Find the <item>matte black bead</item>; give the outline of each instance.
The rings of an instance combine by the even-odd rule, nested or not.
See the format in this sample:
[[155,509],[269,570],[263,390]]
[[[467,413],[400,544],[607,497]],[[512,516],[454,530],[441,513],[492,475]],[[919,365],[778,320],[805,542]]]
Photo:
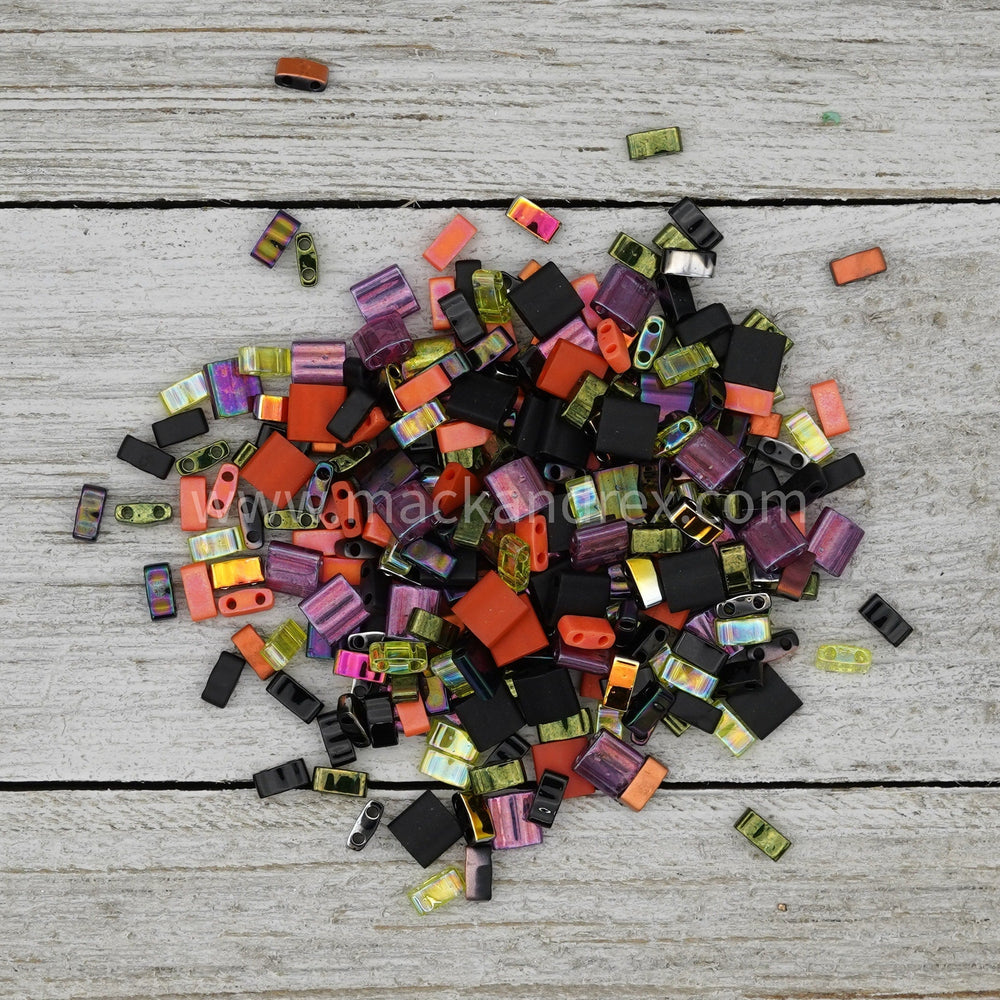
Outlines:
[[539,778],[536,791],[531,804],[528,820],[546,828],[551,828],[563,799],[569,780],[569,776],[545,769]]
[[254,774],[252,779],[259,797],[263,798],[294,789],[311,787],[312,782],[310,773],[301,757],[271,768],[260,771]]
[[126,435],[117,451],[117,457],[138,469],[148,473],[162,480],[166,479],[174,465],[174,457],[154,446],[140,440],[130,435]]
[[241,656],[228,652],[222,652],[213,667],[201,696],[204,701],[223,709],[228,703],[239,680],[245,661]]
[[690,198],[685,197],[669,208],[668,212],[678,229],[700,248],[708,250],[714,247],[724,239],[722,235]]
[[439,306],[449,322],[453,331],[460,342],[464,346],[471,344],[483,335],[484,329],[477,313],[461,291],[457,290],[441,297],[438,301]]
[[387,825],[388,829],[410,855],[424,868],[428,867],[461,838],[462,832],[454,813],[443,805],[430,791],[426,791]]
[[680,658],[708,673],[717,676],[728,658],[726,651],[709,642],[692,632],[683,629],[671,646],[672,651]]
[[675,611],[687,609],[697,612],[725,600],[726,594],[721,567],[711,546],[663,556],[659,560],[657,568],[664,599],[669,609]]
[[564,401],[547,395],[529,394],[524,399],[514,426],[513,443],[519,452],[540,460],[549,460],[575,467],[581,468],[586,464],[591,448],[591,444],[585,432],[561,419],[560,414],[565,405]]
[[777,385],[785,349],[786,338],[774,332],[738,325],[733,327],[725,359],[721,366],[721,373],[725,382],[773,391]]
[[391,699],[388,695],[379,695],[374,697],[370,696],[364,699],[365,712],[368,730],[372,747],[377,748],[398,745],[399,737],[395,722]]
[[351,389],[344,402],[338,409],[327,425],[327,431],[342,442],[346,442],[354,435],[376,403],[375,397],[365,389]]
[[463,420],[496,432],[512,410],[517,396],[517,386],[507,382],[497,381],[477,372],[468,372],[459,376],[452,384],[449,396],[444,405],[449,419]]
[[683,690],[677,690],[674,701],[668,714],[706,733],[713,734],[722,716],[722,711],[709,703]]
[[871,596],[859,609],[859,613],[882,634],[884,638],[894,646],[898,646],[912,633],[913,629],[897,611],[876,593]]
[[535,337],[542,341],[546,340],[584,310],[584,303],[570,282],[553,262],[548,262],[523,281],[519,286],[510,290],[508,298],[519,316]]
[[561,667],[516,668],[511,675],[517,698],[517,702],[525,721],[529,726],[562,720],[577,714],[581,707],[569,672]]
[[338,768],[353,762],[357,759],[354,745],[341,726],[338,710],[321,713],[316,719],[324,745],[332,767]]
[[576,523],[571,516],[563,494],[556,494],[556,500],[551,509],[551,514],[548,521],[548,549],[550,553],[568,553],[577,527]]
[[554,627],[560,618],[566,615],[579,615],[587,617],[605,617],[610,599],[610,579],[606,572],[591,573],[569,570],[559,575],[544,611],[546,622],[550,627]]
[[704,342],[720,362],[726,357],[733,329],[733,323],[729,310],[721,303],[712,303],[678,320],[675,325],[675,334],[681,345],[688,346],[697,342]]
[[530,743],[518,734],[514,734],[501,742],[492,750],[480,766],[486,767],[522,759],[530,749]]
[[695,305],[688,278],[678,275],[657,274],[655,281],[657,295],[666,319],[671,326],[675,326],[677,322],[695,311]]
[[477,550],[457,545],[450,554],[457,560],[447,578],[446,587],[450,590],[464,590],[471,589],[478,580],[478,569],[479,563]]
[[279,671],[269,681],[266,690],[284,706],[304,722],[310,724],[323,709],[323,703],[300,684],[283,671]]
[[827,487],[822,495],[826,496],[864,477],[865,470],[858,456],[852,452],[831,460],[822,466],[822,471],[827,483]]
[[491,698],[485,700],[477,696],[468,697],[457,703],[454,708],[464,728],[479,751],[485,751],[516,733],[525,723],[521,711],[506,685],[501,683],[496,689]]
[[482,269],[482,261],[477,259],[463,259],[455,262],[455,280],[456,288],[466,299],[471,309],[475,309],[475,300],[472,282],[472,276],[475,271]]
[[601,406],[595,449],[598,454],[607,453],[616,458],[648,461],[652,459],[659,420],[659,406],[613,396],[606,396]]
[[492,867],[492,845],[488,843],[468,845],[466,849],[465,876],[466,890],[466,899],[472,901],[488,901],[492,899],[493,872]]
[[628,709],[622,716],[622,723],[632,734],[644,742],[651,735],[657,724],[663,721],[670,711],[674,701],[674,692],[664,688],[655,680],[646,684],[632,695]]
[[799,698],[770,665],[765,663],[763,669],[763,687],[727,696],[727,705],[758,739],[763,740],[796,711],[803,704]]
[[153,433],[158,446],[164,448],[193,438],[208,432],[208,423],[204,413],[200,408],[190,410],[174,414],[152,424]]

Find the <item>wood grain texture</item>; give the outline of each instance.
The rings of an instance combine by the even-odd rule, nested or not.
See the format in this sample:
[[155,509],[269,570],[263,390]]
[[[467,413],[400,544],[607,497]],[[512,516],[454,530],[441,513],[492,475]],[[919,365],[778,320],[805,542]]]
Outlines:
[[[634,814],[603,798],[570,800],[539,847],[494,853],[495,897],[489,904],[459,901],[423,918],[412,912],[403,893],[429,873],[464,862],[458,845],[425,874],[383,827],[362,855],[343,846],[360,803],[297,791],[261,803],[251,792],[18,794],[4,797],[0,924],[5,944],[0,993],[4,998],[118,1000],[126,998],[296,1000],[416,997],[581,1000],[659,996],[705,1000],[768,1000],[984,998],[1000,991],[1000,952],[995,925],[998,790],[659,793],[643,813]],[[794,844],[778,863],[768,860],[731,828],[747,804],[772,821]],[[387,818],[402,810],[406,796],[386,796]]]
[[[1000,190],[995,164],[1000,134],[988,95],[996,88],[997,5],[966,0],[871,4],[861,0],[812,7],[789,0],[766,4],[743,0],[721,6],[692,2],[519,0],[494,7],[395,0],[330,8],[250,0],[235,10],[196,1],[109,4],[91,2],[9,4],[0,27],[0,160],[4,200],[239,199],[310,202],[319,199],[508,199],[520,193],[555,204],[561,199],[668,200],[684,194],[720,199],[773,198],[998,197]],[[331,87],[315,96],[282,90],[272,83],[275,60],[284,55],[304,55],[330,64]],[[686,150],[682,155],[630,164],[625,151],[626,132],[680,125]],[[821,125],[824,110],[839,111],[842,125]]]
[[[236,780],[292,756],[321,763],[319,735],[276,704],[248,671],[226,711],[198,699],[209,669],[240,620],[148,622],[140,568],[151,561],[187,562],[185,540],[177,525],[127,529],[108,515],[98,544],[72,541],[71,519],[82,482],[106,484],[110,502],[173,498],[176,478],[163,484],[114,459],[126,431],[150,438],[149,423],[163,414],[155,392],[210,360],[234,355],[243,343],[287,343],[300,336],[349,336],[360,324],[347,285],[392,261],[400,261],[426,308],[407,322],[415,336],[427,332],[426,265],[418,255],[451,215],[447,210],[327,210],[302,215],[321,253],[321,280],[316,290],[301,289],[288,259],[269,272],[246,253],[267,221],[267,211],[214,209],[162,211],[8,211],[8,231],[31,234],[5,264],[3,300],[6,339],[0,496],[5,498],[0,614],[6,713],[0,736],[4,780]],[[999,776],[990,733],[1000,710],[988,676],[998,643],[992,584],[998,559],[997,442],[987,411],[998,392],[997,370],[980,353],[1000,321],[992,283],[1000,250],[975,238],[1000,224],[1000,207],[724,208],[711,213],[724,235],[717,278],[696,288],[697,302],[725,301],[737,318],[756,305],[772,315],[795,341],[782,373],[786,411],[809,402],[809,384],[837,377],[854,427],[836,445],[861,454],[869,476],[834,500],[868,532],[855,561],[840,580],[824,579],[819,602],[776,605],[775,622],[799,629],[803,647],[779,669],[806,704],[792,720],[737,762],[708,736],[658,734],[652,747],[679,780],[982,780]],[[496,211],[468,212],[480,231],[467,251],[512,271],[531,255],[558,260],[570,275],[608,267],[605,248],[619,228],[648,239],[665,219],[655,210],[564,212],[564,229],[547,249]],[[875,666],[865,678],[822,674],[811,665],[817,645],[832,641],[859,642],[874,649]],[[874,590],[896,604],[917,629],[903,647],[893,650],[855,612]],[[839,290],[832,285],[827,260],[878,242],[888,258],[889,273]],[[373,753],[360,762],[377,779],[414,780],[420,739],[398,750]],[[344,688],[321,661],[299,660],[290,672],[327,701]],[[254,433],[251,421],[215,422],[211,431],[236,443]],[[268,629],[296,610],[294,599],[279,596],[277,607],[254,622]]]

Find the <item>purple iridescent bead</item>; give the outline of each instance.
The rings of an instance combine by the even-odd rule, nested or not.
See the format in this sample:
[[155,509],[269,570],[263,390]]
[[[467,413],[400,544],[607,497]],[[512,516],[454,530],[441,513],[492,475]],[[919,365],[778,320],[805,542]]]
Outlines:
[[224,418],[249,413],[252,407],[252,399],[262,393],[260,377],[240,374],[237,358],[213,362],[205,365],[203,369],[215,418]]
[[376,512],[385,522],[400,544],[425,535],[434,528],[440,519],[440,514],[431,496],[419,482],[408,482],[386,493],[381,491],[373,495]]
[[299,603],[299,608],[311,624],[331,643],[336,642],[355,629],[370,616],[360,595],[343,576],[339,575],[333,577],[312,594]]
[[614,263],[606,274],[591,302],[591,308],[601,317],[614,319],[625,333],[634,333],[641,327],[648,315],[656,298],[656,289],[649,280],[622,264]]
[[398,265],[392,265],[351,286],[350,290],[359,310],[366,321],[393,312],[403,317],[419,311],[419,304]]
[[558,330],[549,338],[538,345],[539,353],[547,359],[556,345],[560,340],[566,340],[586,350],[597,352],[597,344],[595,335],[583,320],[577,317]]
[[485,479],[490,491],[498,503],[501,511],[508,521],[518,521],[545,508],[551,499],[551,494],[536,467],[529,457],[521,457],[506,464],[486,475]]
[[694,381],[683,381],[666,388],[662,387],[657,376],[653,375],[642,375],[640,379],[640,399],[644,402],[659,406],[661,423],[671,413],[676,411],[687,412],[693,400],[695,385]]
[[841,575],[853,555],[864,535],[864,531],[854,521],[830,507],[824,507],[809,533],[807,547],[816,557],[815,565],[837,578]]
[[611,650],[584,649],[567,645],[560,635],[556,632],[555,661],[558,666],[568,669],[572,669],[602,677],[608,676],[611,668]]
[[623,793],[639,772],[645,760],[644,756],[620,740],[607,730],[602,730],[576,759],[573,765],[573,770],[607,795],[617,798]]
[[305,654],[307,658],[330,659],[334,657],[334,651],[332,645],[313,625],[309,624],[307,630],[307,640]]
[[806,540],[785,511],[777,506],[766,510],[752,519],[739,533],[740,540],[744,542],[756,562],[765,570],[780,569],[794,561],[806,548]]
[[287,543],[273,541],[269,543],[264,570],[266,585],[275,591],[301,597],[307,597],[318,588],[323,559],[322,553]]
[[486,802],[495,829],[494,849],[507,849],[525,847],[540,844],[543,839],[543,827],[528,820],[534,793],[530,791],[523,792],[511,792],[489,797]]
[[343,385],[343,369],[346,356],[346,343],[341,341],[296,341],[291,344],[291,381],[297,383]]
[[675,457],[675,463],[705,490],[716,490],[732,480],[746,459],[745,454],[711,426],[702,426],[683,446]]
[[623,520],[592,526],[576,528],[570,542],[570,552],[572,564],[575,569],[587,570],[620,562],[625,559],[628,549],[630,536],[628,523]]
[[353,343],[364,365],[370,370],[376,370],[403,359],[410,353],[413,347],[412,339],[404,323],[398,314],[390,313],[370,320],[353,335]]
[[394,583],[390,585],[387,605],[385,631],[387,638],[417,638],[407,631],[407,625],[411,612],[417,608],[438,615],[441,610],[441,592],[436,589],[403,583]]
[[373,496],[379,493],[387,493],[403,485],[419,475],[419,469],[403,451],[397,450],[385,457],[380,456],[380,460],[368,475],[361,479],[362,490]]

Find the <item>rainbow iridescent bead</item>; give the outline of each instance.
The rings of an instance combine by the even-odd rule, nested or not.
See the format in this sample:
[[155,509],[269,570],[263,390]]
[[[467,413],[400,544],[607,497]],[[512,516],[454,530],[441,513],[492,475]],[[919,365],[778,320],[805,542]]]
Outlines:
[[783,418],[783,427],[792,438],[798,448],[814,462],[818,462],[834,454],[834,449],[825,435],[811,415],[804,409],[800,409]]
[[208,385],[203,371],[199,371],[177,382],[163,390],[159,394],[160,399],[168,413],[172,415],[192,408],[208,400],[209,396]]
[[419,914],[426,915],[451,901],[464,895],[465,883],[463,875],[454,867],[450,867],[428,878],[407,893],[407,897]]

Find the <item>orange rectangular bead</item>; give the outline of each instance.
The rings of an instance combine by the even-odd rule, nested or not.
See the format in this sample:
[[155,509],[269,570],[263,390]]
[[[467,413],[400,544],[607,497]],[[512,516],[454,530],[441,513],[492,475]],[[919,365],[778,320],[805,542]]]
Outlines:
[[647,609],[643,612],[646,616],[656,621],[677,629],[682,629],[690,614],[689,610],[684,609],[677,611],[671,611],[665,601]]
[[201,621],[216,617],[218,613],[207,564],[202,561],[181,566],[179,570],[188,610],[192,621]]
[[886,271],[887,267],[882,250],[878,247],[867,249],[829,262],[834,281],[838,286],[853,282]]
[[789,513],[789,518],[803,536],[807,536],[806,525],[806,518],[805,511],[801,509]]
[[[586,698],[590,698],[600,701],[604,698],[600,683],[601,677],[595,674],[587,673],[581,673],[581,682],[579,692],[580,696]],[[582,738],[584,747],[586,744],[586,737]],[[544,747],[547,744],[539,744]]]
[[372,440],[388,428],[389,422],[380,407],[375,406],[368,414],[349,441],[341,442],[336,438],[330,438],[333,442],[341,445],[345,448],[350,448],[357,444]]
[[269,679],[275,672],[273,668],[260,653],[266,643],[253,626],[248,624],[237,631],[230,639],[235,647],[259,677],[263,680]]
[[778,413],[771,413],[765,416],[757,414],[751,415],[748,430],[749,434],[769,438],[778,438],[782,423],[782,415]]
[[448,391],[452,382],[440,364],[436,364],[397,386],[393,393],[401,411],[406,412],[414,410],[440,395]]
[[608,364],[602,356],[580,347],[566,340],[560,340],[548,357],[536,381],[537,389],[565,400],[570,398],[579,380],[588,372],[603,379],[608,372]]
[[636,776],[621,795],[618,801],[636,811],[641,810],[647,803],[668,773],[668,769],[653,758],[647,757]]
[[362,570],[366,564],[366,560],[332,556],[324,556],[319,580],[324,583],[338,575],[343,576],[347,583],[355,587],[359,586],[362,581]]
[[423,254],[424,258],[439,271],[444,269],[461,251],[477,231],[476,227],[460,214],[456,214]]
[[515,532],[519,538],[528,543],[529,547],[530,565],[531,572],[541,572],[548,568],[548,553],[547,522],[544,514],[535,513],[515,523]]
[[181,477],[179,492],[180,521],[182,530],[187,531],[205,531],[207,527],[207,480],[205,476],[197,475]]
[[767,390],[731,383],[724,383],[726,388],[725,409],[752,415],[767,416],[771,414],[774,400],[774,391]]
[[268,610],[274,606],[274,593],[267,587],[252,587],[231,592],[220,598],[218,602],[218,610],[224,617],[234,617]]
[[428,279],[428,285],[432,323],[432,329],[440,331],[451,330],[451,325],[439,304],[439,300],[446,295],[456,290],[455,278],[450,276],[438,276]]
[[361,538],[384,549],[394,542],[394,536],[385,521],[375,512],[371,510],[365,523]]
[[841,434],[850,430],[850,426],[835,378],[811,385],[811,391],[820,425],[827,438]]
[[323,529],[299,530],[291,532],[291,544],[313,551],[317,551],[329,556],[336,555],[335,546],[345,538],[344,533],[337,528]]
[[439,450],[443,453],[452,452],[483,445],[491,438],[492,432],[485,428],[463,421],[450,421],[440,425],[435,430]]
[[429,732],[430,724],[423,700],[418,696],[417,700],[411,701],[394,703],[395,712],[401,724],[404,736],[412,736],[424,734]]
[[591,330],[596,330],[601,319],[595,311],[590,308],[590,303],[599,288],[599,282],[595,274],[591,273],[580,276],[570,283],[585,304],[581,315],[584,321]]
[[530,259],[524,267],[519,273],[518,277],[523,281],[542,268],[540,264],[536,259]]
[[337,443],[337,439],[327,431],[327,425],[347,398],[347,388],[342,386],[300,383],[292,383],[289,387],[287,410],[287,438],[291,441]]

